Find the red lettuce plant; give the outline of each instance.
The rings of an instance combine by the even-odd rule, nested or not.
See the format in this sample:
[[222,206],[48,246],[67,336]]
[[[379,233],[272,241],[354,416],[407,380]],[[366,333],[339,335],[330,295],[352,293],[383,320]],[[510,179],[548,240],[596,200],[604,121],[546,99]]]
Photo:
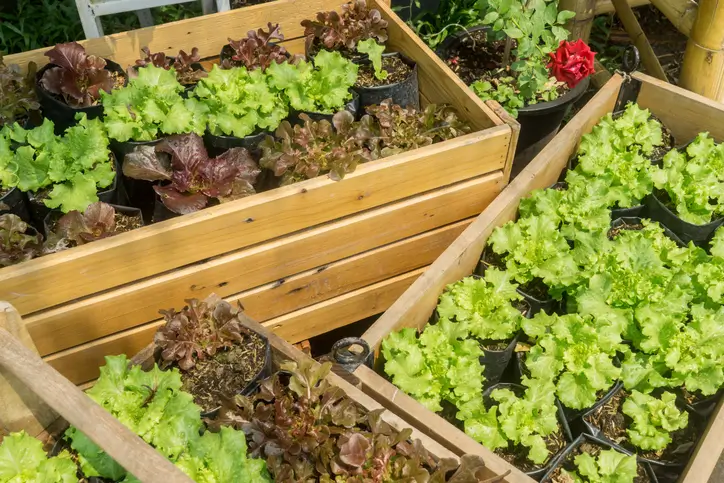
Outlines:
[[365,0],[353,0],[341,7],[343,12],[340,16],[336,11],[318,12],[315,20],[303,20],[302,25],[305,29],[304,34],[306,38],[307,50],[311,49],[314,44],[319,44],[328,50],[340,50],[355,51],[359,41],[370,39],[375,39],[380,43],[385,43],[388,37],[386,28],[388,24],[382,17],[379,11],[375,9],[369,10]]
[[595,52],[592,52],[590,48],[581,38],[573,42],[562,40],[559,45],[558,49],[553,53],[549,54],[551,61],[547,66],[551,71],[556,79],[561,82],[566,82],[569,88],[573,88],[582,80],[594,72],[594,62]]
[[334,115],[332,124],[325,120],[313,121],[305,114],[299,115],[305,124],[292,126],[288,121],[284,121],[276,131],[276,139],[268,135],[260,145],[263,152],[260,162],[261,166],[274,172],[275,176],[282,177],[281,184],[286,185],[328,173],[334,181],[342,179],[345,174],[353,172],[358,163],[365,162],[373,159],[372,154],[365,144],[374,134],[368,118],[361,122],[355,122],[352,114],[347,111],[341,111]]
[[99,101],[101,91],[111,92],[115,85],[115,80],[112,73],[105,69],[107,63],[103,58],[92,55],[87,55],[85,49],[76,42],[57,44],[54,48],[45,53],[49,60],[54,66],[45,71],[40,82],[43,88],[52,93],[61,96],[70,107],[86,107],[94,105]]
[[35,258],[42,254],[42,236],[36,232],[31,228],[16,215],[12,214],[4,214],[0,216],[0,267],[5,267]]
[[169,310],[161,310],[166,322],[156,333],[154,339],[155,346],[161,349],[161,367],[166,368],[174,364],[184,371],[192,369],[198,361],[214,356],[217,352],[243,342],[248,336],[259,337],[241,324],[243,307],[236,308],[213,293],[202,301],[198,299],[186,299],[187,305],[181,311]]
[[84,212],[76,211],[71,211],[60,218],[56,221],[55,235],[71,242],[77,245],[82,245],[94,241],[113,236],[117,234],[116,225],[116,213],[114,207],[102,202],[96,202],[89,205]]
[[251,397],[239,396],[225,402],[214,421],[210,421],[210,428],[215,431],[224,426],[232,426],[246,432],[251,454],[255,457],[266,456],[268,468],[275,481],[318,481],[323,482],[344,481],[348,483],[426,482],[431,483],[478,483],[483,481],[484,464],[481,458],[474,456],[464,456],[460,465],[451,460],[436,461],[421,444],[419,440],[409,441],[411,430],[398,431],[383,420],[383,410],[368,412],[359,406],[338,387],[330,385],[325,378],[329,374],[331,363],[319,364],[308,358],[299,363],[287,362],[280,367],[289,374],[279,373],[263,381],[257,394]]
[[185,214],[197,211],[207,206],[210,198],[227,201],[250,195],[255,193],[253,185],[261,170],[245,148],[233,148],[214,158],[209,158],[201,137],[193,133],[169,137],[155,146],[140,146],[126,156],[123,163],[123,174],[129,177],[142,180],[168,182],[161,185],[155,185],[154,189],[168,209],[179,214]]
[[193,64],[198,63],[201,59],[198,48],[194,47],[189,55],[181,49],[176,57],[171,57],[162,52],[155,53],[151,53],[148,47],[141,48],[144,58],[136,60],[135,67],[128,70],[129,76],[135,77],[137,72],[135,68],[151,65],[168,70],[172,67],[175,69],[177,80],[183,85],[191,85],[195,84],[202,78],[206,77],[207,73],[202,69],[194,69]]
[[[263,71],[273,63],[282,63],[289,59],[290,55],[284,47],[275,43],[285,40],[278,23],[274,25],[268,22],[268,31],[264,31],[261,27],[257,30],[251,30],[247,33],[247,37],[241,39],[237,41],[229,39],[229,46],[233,49],[233,53],[230,59],[224,59],[221,64],[221,68],[228,69],[234,67],[244,66],[249,70],[253,70],[259,68]],[[291,60],[293,63],[300,56],[295,56]]]
[[34,85],[37,66],[34,62],[28,63],[27,73],[23,75],[20,68],[17,64],[6,65],[0,53],[0,126],[11,124],[21,117],[26,116],[32,111],[36,111],[40,108],[35,94]]
[[386,99],[378,105],[366,107],[367,113],[373,117],[376,124],[379,128],[379,136],[373,148],[376,157],[385,157],[457,137],[471,132],[471,127],[458,118],[454,110],[448,106],[438,106],[430,103],[424,110],[417,110],[411,107],[405,108],[392,103],[392,99]]

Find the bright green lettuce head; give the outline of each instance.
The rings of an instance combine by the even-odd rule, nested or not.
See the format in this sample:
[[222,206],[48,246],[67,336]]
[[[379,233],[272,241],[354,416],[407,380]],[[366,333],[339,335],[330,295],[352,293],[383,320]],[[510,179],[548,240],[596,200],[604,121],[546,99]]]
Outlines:
[[670,433],[688,427],[688,413],[679,410],[676,405],[676,397],[673,393],[665,392],[658,398],[633,390],[622,406],[623,413],[631,418],[632,422],[627,431],[631,444],[643,450],[663,450],[672,441]]
[[75,483],[79,481],[76,476],[77,468],[68,451],[64,450],[57,456],[48,458],[41,442],[23,431],[18,433],[12,433],[4,437],[0,445],[0,483]]
[[577,470],[571,473],[563,469],[562,474],[569,478],[570,483],[634,483],[637,476],[637,461],[634,455],[629,456],[614,449],[600,451],[595,457],[585,452],[578,455],[573,459]]

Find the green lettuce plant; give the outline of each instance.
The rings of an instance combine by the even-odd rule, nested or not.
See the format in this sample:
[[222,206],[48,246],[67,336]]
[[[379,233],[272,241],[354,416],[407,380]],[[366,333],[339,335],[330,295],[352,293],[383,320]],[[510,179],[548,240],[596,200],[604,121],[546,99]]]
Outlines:
[[323,50],[316,55],[312,63],[301,60],[293,64],[288,62],[272,63],[266,70],[269,83],[275,90],[283,92],[285,99],[294,110],[329,114],[335,113],[344,107],[345,103],[352,98],[351,88],[357,80],[358,65],[344,58],[340,53]]
[[[108,138],[101,122],[97,119],[89,120],[84,113],[78,113],[78,125],[68,128],[63,136],[55,136],[53,122],[46,119],[42,125],[31,130],[25,130],[16,124],[11,127],[5,126],[0,132],[0,183],[5,187],[16,187],[24,192],[36,192],[47,189],[49,193],[44,201],[45,205],[51,208],[59,208],[66,213],[73,210],[84,211],[87,206],[98,201],[97,191],[112,184],[115,177],[115,168],[111,160]],[[10,147],[13,142],[17,147]]]
[[289,113],[288,106],[281,92],[272,87],[267,74],[260,69],[249,71],[244,67],[221,69],[216,64],[206,78],[200,80],[193,92],[207,118],[209,131],[215,135],[232,135],[238,137],[244,137],[257,132],[276,129]]
[[54,457],[48,457],[40,441],[22,431],[4,436],[0,445],[0,483],[75,483],[79,481],[76,476],[77,468],[68,451],[64,450]]
[[629,456],[614,449],[600,451],[595,457],[585,451],[574,458],[574,463],[576,467],[576,471],[568,471],[562,468],[561,473],[572,483],[634,483],[637,477],[637,463],[636,456],[632,455]]
[[660,399],[634,390],[624,402],[622,406],[623,413],[632,419],[632,424],[626,429],[631,444],[643,450],[663,450],[672,440],[670,434],[675,431],[686,428],[688,424],[688,413],[679,410],[676,406],[676,397],[673,393],[667,392],[662,393]]
[[379,80],[385,80],[388,76],[388,72],[382,68],[382,54],[385,49],[384,45],[380,45],[373,39],[368,39],[359,42],[357,45],[357,50],[359,53],[366,54],[373,66],[375,77]]

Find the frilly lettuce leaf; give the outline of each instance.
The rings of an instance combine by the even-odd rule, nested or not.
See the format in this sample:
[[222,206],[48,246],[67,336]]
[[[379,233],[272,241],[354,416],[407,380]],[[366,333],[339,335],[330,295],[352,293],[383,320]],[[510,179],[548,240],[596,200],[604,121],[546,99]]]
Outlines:
[[22,431],[18,433],[12,433],[4,437],[0,446],[0,483],[75,483],[79,481],[76,476],[77,468],[69,453],[64,450],[57,456],[48,458],[43,448],[43,443]]

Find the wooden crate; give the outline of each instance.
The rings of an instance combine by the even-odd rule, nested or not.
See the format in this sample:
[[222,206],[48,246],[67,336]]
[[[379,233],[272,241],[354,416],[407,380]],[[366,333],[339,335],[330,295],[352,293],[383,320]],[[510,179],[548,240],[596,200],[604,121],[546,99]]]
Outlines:
[[[385,313],[363,336],[376,353],[383,339],[390,333],[405,327],[420,329],[426,325],[445,286],[473,273],[489,236],[494,229],[515,218],[520,200],[534,190],[549,187],[557,181],[569,158],[576,152],[580,137],[591,130],[600,118],[614,109],[623,80],[615,75],[530,164],[429,268]],[[457,454],[473,453],[483,456],[488,467],[501,474],[509,469],[513,472],[504,480],[513,483],[534,481],[442,418],[428,410],[373,370],[361,365],[354,373],[363,390],[400,414],[411,424],[432,437]],[[641,74],[634,74],[635,81],[640,83],[640,90],[634,98],[641,107],[650,109],[672,132],[678,143],[689,142],[699,131],[709,131],[717,141],[724,141],[724,105]],[[696,453],[680,480],[685,483],[706,483],[724,447],[724,407],[720,404],[705,434],[701,439]]]
[[[502,189],[507,182],[519,126],[494,103],[483,104],[399,19],[383,0],[368,0],[389,22],[389,48],[401,51],[418,63],[422,103],[451,103],[474,128],[473,133],[451,140],[365,164],[338,183],[324,176],[207,209],[64,252],[0,270],[0,297],[15,305],[25,319],[29,331],[45,360],[76,384],[96,378],[97,368],[107,354],[134,353],[147,344],[159,322],[158,308],[180,307],[186,298],[203,297],[212,292],[245,303],[250,315],[289,341],[296,342],[385,310]],[[107,57],[125,66],[133,63],[143,46],[170,54],[197,46],[202,57],[215,58],[229,37],[238,38],[268,22],[280,22],[290,52],[303,52],[302,21],[322,10],[339,9],[344,0],[280,0],[274,2],[81,42],[90,53]],[[46,62],[42,49],[6,57],[6,63]]]
[[[0,442],[4,433],[24,430],[34,437],[50,442],[70,424],[75,425],[110,455],[145,483],[162,481],[172,483],[187,483],[192,481],[162,456],[124,426],[38,357],[37,350],[24,327],[19,315],[11,305],[0,300]],[[273,365],[276,370],[285,361],[301,362],[310,358],[284,340],[247,318],[245,325],[267,337],[272,348]],[[333,372],[325,378],[331,385],[341,388],[346,395],[367,411],[383,409],[379,403]],[[410,439],[419,439],[427,451],[436,459],[449,458],[457,460],[457,456],[429,437],[414,429]],[[153,346],[147,346],[130,361],[149,369],[153,364]],[[384,410],[380,417],[399,432],[409,426],[406,422],[388,410]]]

